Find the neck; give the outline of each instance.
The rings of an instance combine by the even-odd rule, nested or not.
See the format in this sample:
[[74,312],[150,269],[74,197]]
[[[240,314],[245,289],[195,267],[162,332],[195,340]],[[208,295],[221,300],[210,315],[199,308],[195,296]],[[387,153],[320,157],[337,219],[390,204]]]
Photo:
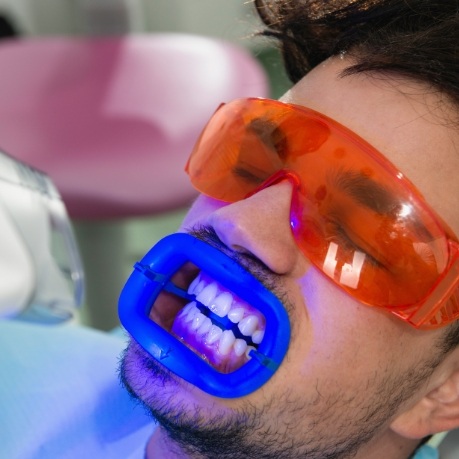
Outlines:
[[159,425],[150,439],[147,445],[146,452],[146,459],[186,459],[190,457],[187,455],[170,440],[162,428]]
[[391,429],[378,439],[376,439],[363,446],[359,451],[355,457],[355,459],[384,459],[388,458],[395,459],[409,459],[420,443],[420,439],[408,439],[395,434]]

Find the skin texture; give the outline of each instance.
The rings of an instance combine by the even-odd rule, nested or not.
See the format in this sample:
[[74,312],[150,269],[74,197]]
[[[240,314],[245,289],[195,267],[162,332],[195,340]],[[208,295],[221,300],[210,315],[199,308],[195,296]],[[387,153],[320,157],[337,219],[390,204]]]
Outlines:
[[[204,227],[213,229],[220,240],[246,261],[248,269],[256,272],[285,303],[292,323],[292,338],[287,356],[277,373],[259,390],[242,398],[225,400],[210,396],[157,367],[134,342],[127,350],[121,372],[130,390],[149,407],[162,424],[148,444],[149,458],[199,457],[240,458],[247,457],[270,458],[325,458],[406,459],[425,435],[459,426],[459,350],[442,357],[437,346],[445,330],[417,331],[388,314],[362,305],[341,291],[309,264],[296,247],[289,228],[290,183],[281,182],[242,201],[228,205],[204,196],[197,198],[182,226],[183,231]],[[320,65],[298,83],[283,97],[284,101],[307,106],[328,115],[353,130],[386,155],[417,187],[455,233],[459,234],[457,209],[459,157],[457,153],[459,138],[450,122],[453,112],[440,96],[423,85],[398,77],[365,74],[340,77],[349,60],[333,58]]]

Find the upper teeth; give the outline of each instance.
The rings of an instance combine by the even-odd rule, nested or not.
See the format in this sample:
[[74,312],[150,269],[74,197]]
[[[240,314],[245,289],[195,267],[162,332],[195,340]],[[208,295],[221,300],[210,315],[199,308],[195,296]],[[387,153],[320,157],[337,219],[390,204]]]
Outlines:
[[[196,301],[207,307],[216,315],[222,318],[227,317],[233,323],[237,324],[240,331],[244,336],[251,337],[253,343],[258,344],[262,341],[264,334],[264,326],[263,322],[258,315],[253,314],[253,309],[249,306],[237,299],[228,291],[224,291],[222,287],[214,281],[207,281],[199,274],[190,285],[188,289],[188,294],[195,296]],[[232,347],[237,355],[242,355],[247,349],[247,344],[245,340],[237,339],[232,331],[228,330],[222,331],[219,327],[212,325],[212,321],[198,310],[196,302],[192,301],[182,311],[180,315],[186,322],[190,322],[189,326],[192,330],[196,330],[198,334],[203,336],[207,334],[205,340],[209,345],[220,339],[219,350],[222,355],[227,355]]]
[[203,304],[207,306],[210,302],[214,300],[217,294],[218,290],[218,288],[216,283],[212,283],[203,288],[203,290],[196,294],[196,299]]
[[239,323],[243,317],[244,315],[244,309],[242,308],[234,308],[233,310],[232,308],[228,314],[229,321],[230,320],[234,323]]
[[[225,317],[229,313],[233,300],[232,294],[225,292],[215,297],[208,303],[202,302],[199,298],[198,300],[203,304],[209,307],[210,310],[220,317]],[[207,291],[207,287],[205,287],[203,292]],[[217,284],[211,284],[212,286]]]

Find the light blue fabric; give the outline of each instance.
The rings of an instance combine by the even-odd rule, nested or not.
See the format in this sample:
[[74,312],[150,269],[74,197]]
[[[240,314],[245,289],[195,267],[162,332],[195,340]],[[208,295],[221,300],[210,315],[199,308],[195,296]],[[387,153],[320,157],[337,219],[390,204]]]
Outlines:
[[15,459],[78,459],[82,458],[143,459],[145,446],[155,426],[140,407],[135,405],[119,382],[116,372],[120,353],[125,346],[125,339],[75,325],[50,326],[14,321],[0,320],[0,420],[1,430],[0,457]]
[[429,445],[423,445],[417,452],[414,457],[413,459],[439,459],[439,454],[437,449]]

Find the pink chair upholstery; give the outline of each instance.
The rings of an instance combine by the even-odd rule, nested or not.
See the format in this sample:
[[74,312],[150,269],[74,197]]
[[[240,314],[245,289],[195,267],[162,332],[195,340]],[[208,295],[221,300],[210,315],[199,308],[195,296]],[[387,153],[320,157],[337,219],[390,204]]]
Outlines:
[[183,167],[192,146],[200,131],[219,103],[246,96],[267,96],[267,81],[261,68],[245,50],[223,42],[197,36],[174,34],[153,35],[87,39],[63,38],[29,39],[5,42],[0,47],[0,148],[48,173],[54,180],[64,198],[71,216],[78,219],[102,219],[152,214],[186,205],[195,194],[183,174]]
[[85,267],[87,283],[86,305],[90,312],[88,323],[99,328],[107,329],[117,325],[116,306],[118,294],[125,278],[123,270],[123,232],[114,224],[103,222],[108,219],[150,215],[185,207],[196,196],[183,170],[188,155],[203,126],[219,104],[235,98],[249,96],[266,96],[268,92],[267,80],[261,67],[253,57],[242,48],[214,39],[178,34],[153,34],[142,36],[126,36],[115,38],[49,38],[13,40],[0,42],[0,149],[48,173],[59,189],[72,218],[80,221],[77,233]]

